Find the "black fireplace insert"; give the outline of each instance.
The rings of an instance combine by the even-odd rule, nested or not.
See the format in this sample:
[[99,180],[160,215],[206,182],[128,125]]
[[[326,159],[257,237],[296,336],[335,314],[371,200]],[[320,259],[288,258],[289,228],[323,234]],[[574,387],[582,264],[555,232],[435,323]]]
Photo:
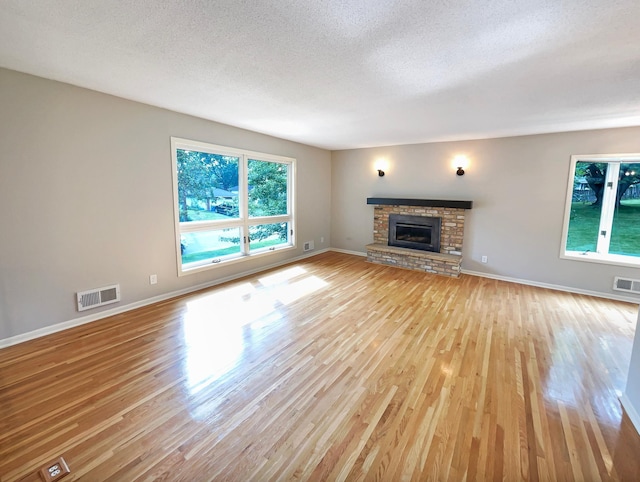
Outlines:
[[441,218],[436,217],[389,214],[389,233],[388,242],[389,246],[393,246],[427,251],[438,252],[440,251]]

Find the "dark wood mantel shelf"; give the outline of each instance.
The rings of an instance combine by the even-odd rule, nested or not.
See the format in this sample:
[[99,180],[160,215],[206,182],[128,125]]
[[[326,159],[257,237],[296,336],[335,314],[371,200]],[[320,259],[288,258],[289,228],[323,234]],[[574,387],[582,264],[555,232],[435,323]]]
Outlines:
[[421,199],[391,198],[367,198],[367,204],[376,205],[390,205],[413,206],[438,207],[448,208],[471,209],[473,202],[471,201],[457,200],[443,200]]

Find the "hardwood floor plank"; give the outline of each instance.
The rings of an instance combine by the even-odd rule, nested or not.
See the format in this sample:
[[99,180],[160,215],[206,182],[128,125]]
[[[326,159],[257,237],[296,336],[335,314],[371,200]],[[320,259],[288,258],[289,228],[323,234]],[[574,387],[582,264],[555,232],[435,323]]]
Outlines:
[[362,480],[640,480],[640,438],[616,398],[625,386],[638,306],[465,275],[455,279],[371,264],[356,256],[326,253],[296,263],[0,350],[0,480],[38,480],[37,467],[63,454],[72,471],[65,480]]

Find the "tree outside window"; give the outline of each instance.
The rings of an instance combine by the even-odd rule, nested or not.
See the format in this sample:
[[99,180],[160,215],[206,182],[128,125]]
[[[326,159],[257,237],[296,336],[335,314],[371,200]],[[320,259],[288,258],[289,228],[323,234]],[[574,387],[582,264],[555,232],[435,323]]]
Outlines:
[[623,156],[573,156],[568,194],[563,243],[563,257],[626,264],[640,264],[640,155],[625,155]]

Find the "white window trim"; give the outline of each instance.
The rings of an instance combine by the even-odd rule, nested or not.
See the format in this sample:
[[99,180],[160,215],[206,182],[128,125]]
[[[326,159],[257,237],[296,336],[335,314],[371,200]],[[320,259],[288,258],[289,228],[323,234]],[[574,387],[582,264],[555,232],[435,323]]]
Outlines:
[[[176,257],[178,276],[183,276],[212,269],[221,266],[226,266],[296,248],[296,218],[295,214],[296,168],[297,159],[289,157],[223,146],[171,136],[172,178]],[[238,219],[230,220],[197,221],[181,224],[180,219],[178,188],[177,157],[177,149],[191,150],[213,154],[227,155],[240,158],[238,186],[239,204],[240,215]],[[237,227],[248,231],[249,226],[276,223],[285,222],[289,223],[290,235],[290,244],[272,249],[260,249],[249,252],[248,243],[241,243],[241,251],[240,255],[221,260],[215,263],[204,261],[199,264],[191,264],[190,268],[185,269],[182,263],[181,242],[181,234],[187,232],[207,231],[224,228]],[[261,217],[249,217],[247,208],[248,204],[248,190],[246,184],[247,176],[246,167],[249,159],[262,161],[283,163],[288,165],[288,176],[287,203],[289,214],[285,215]]]
[[572,200],[576,164],[581,161],[588,162],[617,163],[616,169],[607,169],[607,181],[611,180],[615,170],[615,183],[619,172],[619,164],[626,162],[640,162],[640,153],[626,153],[624,154],[590,155],[572,155],[569,170],[567,188],[560,253],[560,258],[565,259],[629,267],[640,267],[640,257],[636,258],[629,256],[605,253],[609,248],[612,215],[613,211],[605,208],[615,202],[614,190],[607,190],[603,199],[603,215],[600,222],[599,233],[606,227],[609,234],[605,237],[598,235],[597,252],[566,251]]

